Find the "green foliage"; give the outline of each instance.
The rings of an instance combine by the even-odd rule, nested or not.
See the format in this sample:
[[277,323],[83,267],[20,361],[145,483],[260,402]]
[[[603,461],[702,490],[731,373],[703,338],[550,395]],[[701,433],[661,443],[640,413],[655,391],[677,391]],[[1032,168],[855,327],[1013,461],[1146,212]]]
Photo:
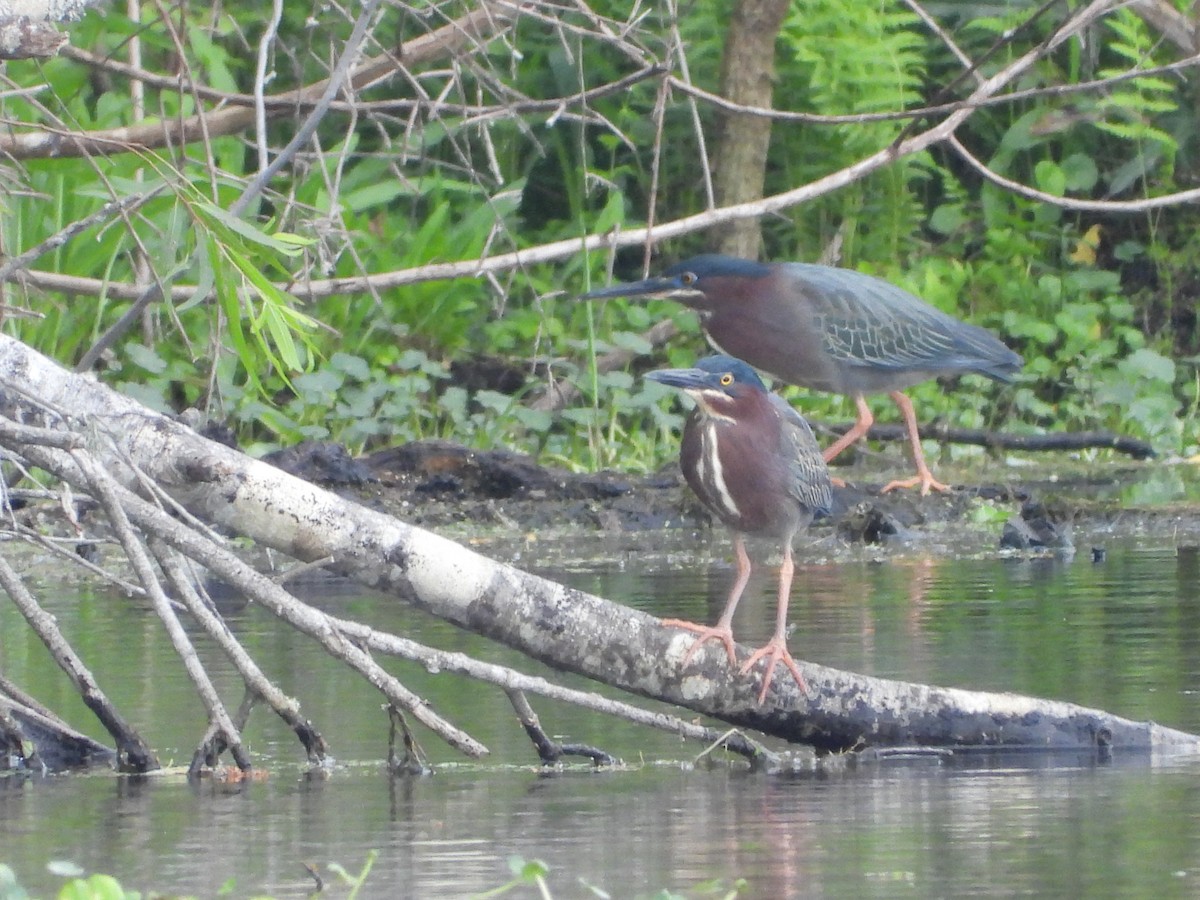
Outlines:
[[[923,80],[926,76],[926,42],[918,31],[919,19],[901,4],[866,4],[852,0],[806,0],[792,4],[779,39],[777,95],[791,108],[827,115],[891,112],[921,105]],[[842,235],[842,264],[854,265],[860,260],[892,260],[908,252],[924,217],[915,187],[924,177],[925,158],[909,157],[828,198],[795,211],[789,224],[792,232],[780,235],[777,255],[816,258],[836,231]],[[768,185],[768,192],[786,189],[851,164],[888,146],[906,125],[904,119],[874,122],[790,128],[775,136],[772,149],[772,171],[783,176],[778,185]]]
[[[73,863],[57,861],[48,865],[52,873],[68,878],[56,894],[57,900],[140,900],[142,895],[135,891],[128,891],[112,876],[101,874],[86,876],[80,868]],[[0,900],[31,900],[31,896],[20,884],[14,871],[8,865],[0,864]]]
[[[142,254],[157,278],[198,285],[194,295],[158,306],[103,359],[103,378],[163,411],[199,404],[233,420],[247,444],[266,448],[309,437],[342,440],[355,449],[419,437],[452,437],[480,447],[515,446],[571,467],[652,469],[674,454],[682,411],[675,398],[626,371],[600,373],[596,356],[616,347],[652,353],[640,335],[657,320],[672,315],[683,333],[654,360],[683,366],[705,352],[694,317],[667,303],[579,304],[570,298],[608,276],[605,253],[505,273],[310,296],[280,288],[309,277],[346,279],[464,260],[641,224],[652,206],[660,223],[704,207],[697,123],[681,95],[669,96],[658,127],[659,83],[651,79],[589,102],[590,120],[560,101],[629,73],[632,56],[600,33],[593,16],[610,17],[607,34],[625,34],[644,60],[668,61],[679,73],[672,28],[678,28],[694,83],[718,91],[728,4],[701,0],[672,23],[669,6],[604,3],[555,10],[563,27],[524,17],[506,39],[472,47],[468,57],[363,95],[368,102],[427,94],[443,106],[329,114],[318,129],[319,154],[308,151],[274,181],[255,218],[227,214],[260,165],[249,131],[162,151],[114,152],[103,160],[27,159],[0,213],[0,237],[9,253],[31,247],[115,197],[166,186],[128,218],[77,236],[37,261],[39,270],[132,283]],[[1194,211],[1104,219],[1029,200],[980,178],[937,148],[902,160],[799,209],[764,219],[765,257],[816,260],[834,243],[839,263],[887,277],[953,314],[995,329],[1026,357],[1026,366],[1013,389],[969,379],[952,392],[928,383],[913,391],[923,415],[975,426],[1021,429],[1112,428],[1150,439],[1163,450],[1189,452],[1198,445],[1200,339],[1192,313],[1200,252]],[[957,134],[995,172],[1056,198],[1131,198],[1193,183],[1198,130],[1184,86],[1175,76],[1148,75],[1095,91],[1045,94],[977,110]],[[975,81],[904,4],[804,0],[791,4],[776,49],[776,105],[829,115],[894,112],[965,96]],[[136,35],[146,69],[186,73],[218,91],[250,93],[265,8],[226,13],[186,2],[173,8],[174,24],[91,14],[72,27],[72,44],[120,59]],[[44,93],[0,99],[8,120],[48,129],[103,129],[137,124],[125,76],[59,57],[38,65],[14,62],[7,71],[16,86],[50,85]],[[775,124],[766,175],[766,194],[789,190],[859,161],[929,122],[899,118],[872,122]],[[1020,87],[1060,86],[1174,62],[1173,52],[1132,8],[1106,14],[1086,46],[1071,40],[1039,58]],[[23,300],[40,318],[8,318],[5,329],[62,361],[76,361],[128,308],[127,301],[49,293]],[[1025,52],[1056,27],[1054,15],[1027,27],[1028,5],[940,5],[935,14],[986,76]],[[287,8],[274,54],[272,92],[314,83],[350,26],[336,8]],[[517,360],[534,376],[514,396],[458,384],[449,362],[482,354]],[[548,372],[583,391],[569,409],[554,417],[526,406]],[[423,8],[397,8],[376,26],[376,46],[391,46],[427,27]],[[148,115],[171,119],[196,113],[196,95],[148,86]],[[818,419],[849,419],[854,409],[843,397],[805,396],[803,410]],[[551,102],[506,115],[471,111],[518,97]],[[663,258],[678,259],[706,245],[696,234],[664,245]],[[295,131],[287,117],[266,129],[273,154]],[[640,250],[617,258],[619,275],[633,275],[642,262]],[[701,102],[696,115],[709,136],[717,113]],[[474,7],[456,0],[437,11],[450,19]]]
[[513,877],[509,882],[475,896],[476,900],[501,896],[521,887],[535,887],[542,898],[551,897],[546,880],[550,868],[541,860],[527,860],[515,855],[508,858],[508,866]]
[[140,900],[141,896],[139,892],[125,890],[117,880],[107,875],[95,874],[85,878],[75,878],[65,884],[59,891],[58,900]]
[[[506,895],[521,888],[535,889],[538,897],[549,900],[553,897],[549,882],[550,867],[540,860],[527,860],[514,854],[507,861],[512,877],[508,882],[473,896],[473,900],[483,900]],[[653,900],[683,900],[687,897],[718,897],[722,900],[735,900],[748,886],[744,879],[736,879],[732,887],[728,887],[722,878],[696,884],[687,894],[679,894],[663,889],[647,896]],[[606,898],[611,895],[598,887],[580,882],[588,895]]]
[[[1177,111],[1176,86],[1164,76],[1147,76],[1128,82],[1099,96],[1095,102],[1102,117],[1094,123],[1097,129],[1133,146],[1136,155],[1114,173],[1109,191],[1114,194],[1124,193],[1135,181],[1145,184],[1158,177],[1170,178],[1178,148],[1178,141],[1157,122]],[[1150,33],[1145,21],[1126,8],[1105,19],[1105,25],[1113,35],[1104,44],[1121,65],[1101,68],[1100,76],[1115,76],[1125,69],[1147,67],[1159,38]]]
[[379,854],[378,850],[372,849],[367,852],[367,857],[361,870],[357,875],[349,873],[339,863],[330,863],[328,867],[339,879],[342,883],[350,888],[346,896],[348,900],[355,900],[364,885]]
[[5,864],[0,864],[0,900],[28,900],[29,894],[20,884],[13,869]]
[[[67,879],[57,893],[57,900],[141,900],[142,896],[140,892],[128,890],[114,877],[99,873],[88,875],[75,863],[67,861],[52,861],[47,867],[51,873]],[[328,868],[348,890],[344,895],[347,900],[355,900],[365,883],[379,854],[378,850],[368,850],[362,869],[356,874],[350,873],[338,863],[329,863]],[[20,884],[13,869],[6,864],[0,863],[0,900],[34,900]],[[232,892],[235,883],[231,880],[218,892],[221,897]],[[162,896],[152,892],[151,897]],[[271,900],[264,897],[255,900]]]

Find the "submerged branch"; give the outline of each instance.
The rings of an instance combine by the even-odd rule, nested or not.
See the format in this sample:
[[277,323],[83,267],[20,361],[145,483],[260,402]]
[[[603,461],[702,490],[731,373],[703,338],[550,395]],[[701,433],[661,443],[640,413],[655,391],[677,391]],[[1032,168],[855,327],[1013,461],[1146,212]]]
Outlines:
[[51,712],[14,689],[5,679],[0,678],[0,718],[4,718],[4,725],[0,729],[0,749],[11,755],[8,764],[21,759],[30,771],[55,771],[112,762],[118,755],[110,748],[72,728]]
[[92,493],[105,511],[109,521],[167,634],[208,714],[211,727],[229,749],[240,769],[247,772],[251,767],[249,756],[244,747],[239,733],[198,656],[191,640],[179,620],[154,569],[149,553],[139,536],[135,533],[117,497],[115,486],[106,472],[94,462],[88,454],[76,450],[72,456]]
[[150,547],[175,592],[188,611],[224,653],[242,677],[249,695],[263,699],[297,736],[311,763],[319,764],[324,761],[327,749],[324,739],[311,723],[301,715],[299,702],[286,695],[269,679],[211,606],[211,601],[201,597],[197,588],[198,579],[186,570],[183,558],[157,538],[151,538]]
[[535,694],[700,742],[718,743],[728,751],[744,757],[753,763],[771,767],[777,764],[777,756],[758,743],[740,734],[730,734],[664,713],[654,712],[594,693],[565,687],[537,676],[528,675],[498,664],[481,661],[462,653],[426,647],[410,639],[379,632],[364,624],[334,618],[335,625],[348,636],[375,652],[391,655],[421,663],[429,671],[457,673],[511,691]]
[[505,692],[523,728],[533,744],[543,765],[552,765],[560,762],[563,756],[582,756],[590,759],[594,765],[616,765],[619,760],[597,747],[576,743],[560,743],[550,738],[541,726],[539,719],[522,691],[508,688]]
[[4,557],[0,554],[0,584],[63,671],[67,675],[85,703],[113,738],[118,750],[118,766],[122,771],[145,772],[159,768],[159,762],[149,746],[125,719],[108,698],[84,663],[63,635],[54,618],[42,608]]

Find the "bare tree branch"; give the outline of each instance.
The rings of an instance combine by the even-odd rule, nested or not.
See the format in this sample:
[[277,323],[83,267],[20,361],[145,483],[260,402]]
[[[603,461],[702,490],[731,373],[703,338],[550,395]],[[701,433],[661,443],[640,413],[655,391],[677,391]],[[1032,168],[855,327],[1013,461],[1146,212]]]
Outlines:
[[367,0],[343,49],[338,64],[326,82],[319,100],[290,141],[269,164],[265,164],[245,188],[229,210],[232,215],[241,216],[262,191],[273,176],[279,172],[312,137],[327,112],[334,97],[341,91],[362,44],[367,35],[367,28],[381,0]]
[[[674,76],[667,76],[672,87],[724,111],[788,122],[821,125],[852,124],[929,118],[967,109],[983,109],[1008,105],[1041,97],[1061,96],[1102,91],[1114,85],[1137,79],[1193,68],[1200,64],[1200,55],[1194,54],[1183,59],[1160,66],[1134,69],[1118,74],[1076,83],[1024,89],[973,100],[948,101],[915,108],[890,112],[846,114],[824,114],[797,112],[735,103],[729,99],[682,81]],[[982,77],[977,71],[972,74],[979,82]]]
[[1184,53],[1195,54],[1200,47],[1198,43],[1195,18],[1196,12],[1194,4],[1191,18],[1166,0],[1130,0],[1128,5],[1147,22]]
[[550,738],[541,726],[539,718],[532,708],[523,692],[517,689],[507,689],[505,692],[522,726],[533,743],[543,765],[557,764],[563,756],[575,755],[588,757],[596,765],[614,765],[619,761],[601,748],[575,743],[561,743]]
[[[252,126],[256,117],[252,101],[250,106],[236,106],[182,120],[171,120],[85,133],[43,127],[38,131],[18,133],[0,132],[0,154],[16,159],[51,157],[59,158],[153,149],[168,145],[188,144],[213,137],[238,133]],[[417,66],[459,50],[468,42],[479,38],[500,27],[507,27],[521,6],[508,0],[487,0],[483,7],[440,29],[409,42],[402,51],[405,66]],[[362,90],[393,73],[398,65],[397,55],[388,54],[365,61],[353,73],[349,80],[353,89]],[[300,101],[320,103],[330,79],[323,80],[280,96],[269,107],[268,118],[276,118]],[[290,98],[293,102],[290,108],[284,105]]]
[[1127,201],[1092,200],[1072,198],[1051,194],[1002,176],[992,170],[968,150],[955,135],[946,140],[958,155],[986,180],[1020,196],[1065,209],[1080,211],[1129,214],[1189,203],[1200,199],[1200,190],[1196,188],[1159,196]]
[[4,261],[0,266],[0,283],[11,280],[16,273],[28,267],[35,259],[64,245],[79,233],[116,215],[129,212],[165,191],[165,185],[161,185],[145,193],[136,193],[107,203],[94,213],[67,226],[55,234],[29,249]]
[[[337,633],[328,616],[299,601],[264,575],[257,572],[225,548],[183,525],[157,507],[137,497],[123,486],[113,484],[112,489],[123,513],[135,524],[206,567],[296,628],[312,637],[329,652],[360,673],[392,702],[404,709],[453,746],[470,756],[485,756],[487,749],[463,731],[452,726],[431,710],[423,700],[408,690],[354,643]],[[75,460],[42,447],[23,445],[40,466],[69,482],[87,484],[87,477]],[[130,469],[123,457],[118,467],[121,472],[129,473]],[[0,443],[6,429],[0,427]],[[6,425],[6,420],[0,416],[0,426]],[[275,469],[264,462],[264,468]]]
[[361,623],[338,619],[335,624],[344,633],[374,651],[415,661],[433,671],[457,673],[504,689],[536,694],[693,740],[709,743],[717,741],[730,751],[771,768],[780,766],[780,757],[760,744],[739,734],[722,738],[722,732],[668,714],[652,712],[596,693],[566,688],[540,677],[527,675],[507,667],[474,659],[465,654],[425,647],[409,639],[380,632]]
[[[945,119],[930,128],[815,181],[762,199],[709,210],[654,225],[653,238],[657,242],[711,228],[716,225],[783,211],[849,185],[903,157],[918,153],[953,137],[959,126],[982,104],[1023,74],[1040,58],[1099,19],[1115,5],[1117,0],[1096,0],[1072,13],[1047,43],[1026,52],[980,84],[964,103],[955,107]],[[310,299],[334,295],[384,291],[401,286],[436,280],[479,277],[535,264],[552,262],[590,251],[643,244],[652,235],[648,228],[629,228],[613,234],[592,234],[483,258],[431,264],[395,271],[281,284],[280,288]],[[132,285],[31,270],[24,275],[25,282],[49,290],[97,295],[102,292],[119,299],[137,299]],[[1106,205],[1091,207],[1111,212],[1137,213],[1145,207],[1113,205],[1103,201],[1092,201]],[[176,302],[194,296],[195,287],[175,285],[170,295]],[[1165,204],[1193,198],[1193,192],[1182,192],[1160,202]]]
[[150,543],[151,549],[169,580],[173,589],[191,614],[220,648],[242,676],[248,692],[263,699],[297,736],[312,763],[319,764],[325,760],[326,748],[324,739],[311,723],[301,715],[299,702],[283,693],[265,674],[213,609],[209,600],[201,597],[197,588],[200,573],[188,570],[181,555],[169,548],[159,538],[153,538]]
[[200,660],[190,639],[178,619],[155,571],[148,552],[132,528],[116,495],[115,487],[106,471],[94,463],[89,454],[82,451],[73,451],[72,456],[93,494],[100,503],[148,597],[156,614],[162,622],[173,646],[208,713],[210,722],[230,749],[239,768],[245,771],[251,769],[251,763],[240,736]]

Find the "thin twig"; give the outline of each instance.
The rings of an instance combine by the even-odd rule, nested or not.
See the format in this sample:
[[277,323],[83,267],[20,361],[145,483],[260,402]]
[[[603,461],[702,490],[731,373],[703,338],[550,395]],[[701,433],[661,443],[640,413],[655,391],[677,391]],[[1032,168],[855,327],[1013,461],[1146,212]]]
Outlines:
[[[144,596],[144,589],[139,585],[133,583],[99,566],[80,555],[75,549],[83,542],[78,538],[57,538],[42,534],[24,525],[18,525],[14,533],[23,540],[61,557],[65,562],[80,566],[105,581],[117,587],[128,597],[137,597]],[[58,544],[67,542],[73,549],[68,550]]]
[[[1030,452],[1043,451],[1062,451],[1088,449],[1110,449],[1127,454],[1136,459],[1148,459],[1157,456],[1154,447],[1146,441],[1107,431],[1061,432],[1042,434],[1016,434],[980,429],[959,428],[936,422],[919,425],[920,438],[950,443],[968,444],[1000,449]],[[868,432],[866,439],[876,441],[900,441],[908,438],[906,427],[898,424],[873,424]],[[853,423],[826,425],[814,423],[814,428],[833,434],[841,434],[853,427]]]
[[30,770],[37,770],[43,768],[37,757],[36,745],[28,740],[20,724],[15,718],[12,704],[8,702],[0,691],[0,749],[6,758],[0,761],[0,771],[14,768]]
[[978,67],[957,44],[950,35],[944,30],[933,16],[916,0],[902,0],[942,42],[959,61],[963,66],[966,72],[973,75],[977,83],[982,82],[982,76],[978,71]]
[[651,176],[648,194],[646,201],[646,214],[645,237],[643,249],[643,269],[648,270],[652,260],[654,227],[655,229],[661,167],[662,151],[668,88],[664,82],[659,85],[652,116],[654,127],[654,135],[651,164]]
[[[716,205],[711,163],[698,106],[694,95],[686,94],[688,106],[692,121],[692,128],[696,141],[705,194],[706,208],[713,209]],[[671,0],[671,38],[674,52],[678,54],[678,64],[682,83],[692,86],[692,80],[685,47],[678,25],[678,2]]]
[[179,275],[191,267],[191,261],[187,260],[177,266],[172,272],[144,287],[134,284],[138,291],[134,301],[121,317],[85,352],[74,368],[76,372],[89,371],[105,351],[109,348],[140,320],[144,311],[152,304],[158,302]]
[[954,134],[947,138],[947,143],[966,162],[985,179],[1011,192],[1027,198],[1068,210],[1110,213],[1141,213],[1151,210],[1194,202],[1200,199],[1200,187],[1160,196],[1143,198],[1137,200],[1121,201],[1075,199],[1048,193],[1000,175],[992,170],[968,150]]
[[[394,775],[425,775],[433,771],[424,752],[408,724],[403,712],[394,705],[389,704],[387,708],[389,717],[388,770]],[[402,736],[403,756],[396,753],[396,737],[398,733]]]
[[166,186],[162,185],[143,193],[136,193],[107,203],[94,213],[70,224],[31,248],[4,261],[0,266],[0,283],[8,281],[44,254],[59,249],[78,234],[114,216],[134,209],[162,193]]
[[[512,689],[542,696],[667,732],[687,739],[709,743],[720,739],[721,732],[669,714],[653,712],[594,693],[563,687],[540,677],[528,675],[500,665],[481,661],[462,653],[429,648],[409,639],[377,631],[364,624],[338,618],[331,618],[333,625],[340,631],[369,650],[418,662],[431,671],[457,673],[507,690]],[[729,738],[725,748],[756,763],[773,764],[778,756],[740,733]]]
[[[533,397],[529,404],[531,409],[547,411],[555,411],[569,406],[581,393],[579,388],[575,383],[564,378],[555,380],[541,392]],[[618,347],[598,357],[596,361],[596,371],[602,374],[607,372],[625,368],[637,355],[633,350]],[[652,347],[657,347],[665,343],[678,334],[678,327],[672,319],[662,319],[639,336]]]
[[[1107,10],[1111,0],[1098,0],[1076,11],[1046,44],[1024,53],[982,83],[963,104],[936,125],[893,146],[882,149],[846,167],[807,184],[764,198],[701,212],[656,225],[653,233],[659,242],[737,220],[757,217],[785,210],[833,192],[897,161],[949,139],[984,101],[1027,71],[1046,53],[1091,24]],[[479,277],[491,273],[563,259],[591,250],[642,245],[647,237],[647,228],[629,228],[616,233],[596,233],[484,258],[432,264],[401,270],[280,285],[309,300],[336,294],[354,294],[369,290],[384,291],[400,286],[438,280]],[[30,282],[52,290],[89,294],[105,291],[111,296],[127,296],[128,286],[97,280],[30,271],[26,276]],[[1197,191],[1186,191],[1136,204],[1104,206],[1106,212],[1142,212],[1148,205],[1169,205],[1196,199]],[[196,289],[179,286],[172,295],[186,300]]]
[[267,122],[266,109],[264,100],[268,60],[271,46],[276,37],[278,27],[281,21],[283,10],[283,0],[273,0],[271,14],[266,27],[259,41],[254,84],[254,94],[256,143],[258,150],[260,173],[268,167],[270,160],[269,148],[267,142]]
[[[114,483],[105,486],[118,498],[122,513],[145,532],[154,534],[190,558],[195,560],[299,630],[315,639],[331,654],[356,670],[392,702],[404,709],[454,747],[469,756],[480,757],[487,754],[487,748],[464,731],[451,725],[439,716],[420,698],[383,669],[364,651],[333,630],[328,616],[302,603],[215,541],[183,525],[172,516],[120,485]],[[29,460],[64,481],[88,488],[90,481],[74,458],[37,445],[17,443]],[[3,434],[4,422],[0,419],[0,438]]]
[[310,761],[317,765],[325,761],[326,747],[324,739],[311,722],[301,715],[299,702],[283,693],[265,674],[228,628],[224,621],[196,590],[194,573],[186,572],[181,555],[157,538],[151,538],[150,547],[177,595],[190,613],[209,635],[238,671],[246,685],[249,693],[264,700],[298,737]]
[[[246,106],[234,106],[181,120],[177,126],[168,127],[162,122],[89,132],[62,126],[41,126],[37,130],[0,134],[0,153],[19,160],[24,158],[92,156],[143,149],[154,149],[165,145],[190,143],[197,140],[240,132],[254,123],[253,103]],[[486,27],[497,27],[510,21],[506,14],[515,14],[516,6],[503,0],[492,0],[482,9],[474,10],[450,25],[406,43],[402,52],[410,65],[450,54],[461,48],[471,35]],[[352,83],[357,90],[395,72],[397,56],[391,53],[365,61],[353,75]],[[293,104],[304,100],[317,104],[327,82],[322,81],[297,89],[279,99],[293,98]],[[6,125],[30,126],[28,122],[12,122],[0,119]],[[272,111],[279,116],[287,108],[282,105]]]
[[341,58],[327,82],[317,104],[293,137],[271,162],[260,170],[230,207],[229,212],[238,218],[245,212],[267,185],[272,177],[291,161],[300,148],[306,145],[329,110],[329,106],[349,79],[353,63],[357,60],[360,48],[367,35],[367,28],[382,0],[367,0],[343,49]]
[[66,450],[83,446],[84,440],[80,435],[72,432],[21,424],[6,417],[0,417],[0,440],[10,446],[19,446],[29,444]]
[[788,122],[817,125],[862,124],[876,122],[929,118],[966,109],[981,109],[1019,103],[1036,98],[1098,92],[1123,82],[1182,70],[1200,65],[1200,53],[1161,66],[1130,70],[1116,75],[1076,83],[1024,89],[973,100],[957,100],[890,112],[833,114],[807,113],[740,104],[686,82],[674,76],[667,76],[672,88],[724,111]]
[[321,558],[307,562],[300,563],[274,576],[275,583],[282,585],[301,577],[311,572],[319,570],[335,561],[334,556],[326,556]]

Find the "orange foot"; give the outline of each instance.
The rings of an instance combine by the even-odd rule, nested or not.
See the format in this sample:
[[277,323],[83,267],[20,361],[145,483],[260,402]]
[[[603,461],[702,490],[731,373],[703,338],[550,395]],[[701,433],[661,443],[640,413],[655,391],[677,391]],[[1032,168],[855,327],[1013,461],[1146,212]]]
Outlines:
[[731,628],[727,626],[704,626],[683,620],[673,619],[663,619],[662,624],[666,626],[679,628],[696,633],[698,637],[686,654],[681,665],[686,666],[692,657],[703,644],[711,640],[720,640],[724,644],[731,666],[736,664],[736,658],[735,647]]
[[951,490],[950,486],[935,479],[929,470],[907,479],[894,480],[881,489],[881,493],[886,493],[899,488],[911,488],[920,485],[920,496],[926,496],[933,490],[940,492],[947,492]]
[[807,697],[808,693],[805,681],[799,669],[787,648],[783,639],[779,637],[774,637],[765,645],[754,652],[740,670],[740,674],[746,674],[760,658],[767,657],[768,661],[758,699],[759,706],[763,703],[773,678],[774,669],[778,662],[783,662],[791,673],[803,694]]

